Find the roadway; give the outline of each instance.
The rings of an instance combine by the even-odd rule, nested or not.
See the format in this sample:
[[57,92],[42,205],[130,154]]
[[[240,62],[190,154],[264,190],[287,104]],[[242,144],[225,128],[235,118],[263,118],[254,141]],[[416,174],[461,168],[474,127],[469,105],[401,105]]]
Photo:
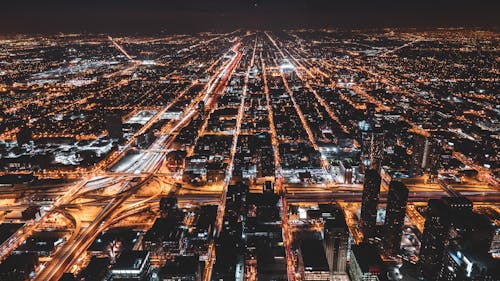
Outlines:
[[[107,203],[98,214],[89,226],[78,234],[76,238],[64,244],[64,246],[56,252],[52,261],[45,265],[35,278],[35,280],[56,280],[73,265],[99,233],[109,227],[106,222],[116,217],[121,213],[137,207],[137,203],[131,204],[125,204],[128,199],[141,187],[147,183],[152,179],[161,166],[167,152],[173,141],[172,134],[179,130],[185,125],[195,116],[197,103],[201,100],[207,100],[218,94],[224,89],[229,77],[242,55],[238,52],[239,44],[236,44],[231,50],[236,53],[231,60],[224,65],[222,70],[216,74],[216,78],[211,80],[207,87],[185,110],[182,118],[169,126],[169,132],[160,136],[148,149],[165,151],[142,161],[142,165],[140,165],[141,173],[148,173],[151,175],[144,177],[124,177],[118,194]],[[67,196],[70,200],[61,200],[61,202],[70,202],[79,197],[74,195],[89,181],[85,181],[85,184],[75,188],[75,192]],[[136,172],[127,169],[126,173]],[[148,122],[147,125],[151,125],[155,122]],[[160,118],[158,114],[153,118]],[[100,178],[98,179],[104,182],[104,179]]]

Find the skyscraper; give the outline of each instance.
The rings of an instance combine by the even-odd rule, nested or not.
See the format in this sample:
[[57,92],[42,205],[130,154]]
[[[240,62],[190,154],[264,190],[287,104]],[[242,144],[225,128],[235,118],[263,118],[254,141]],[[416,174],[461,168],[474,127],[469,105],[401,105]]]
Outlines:
[[436,138],[431,137],[426,139],[425,147],[424,151],[425,171],[429,173],[429,180],[434,183],[437,179],[438,171],[440,168],[440,157],[442,148],[439,142]]
[[421,135],[416,134],[414,137],[413,151],[411,159],[411,172],[414,176],[418,176],[422,175],[426,167],[430,144],[429,139]]
[[385,226],[384,247],[387,255],[393,256],[397,254],[400,248],[402,233],[402,229],[403,229],[409,190],[401,181],[390,181],[388,195],[385,221],[384,228]]
[[361,149],[361,165],[362,173],[368,169],[373,169],[380,172],[382,162],[384,146],[384,134],[380,127],[376,127],[370,126],[366,126],[362,128],[361,136],[362,140]]
[[375,170],[370,169],[365,172],[365,179],[363,189],[362,201],[361,212],[361,218],[362,228],[364,236],[365,241],[370,238],[373,238],[375,234],[376,221],[377,211],[377,206],[379,201],[379,197],[381,180],[379,173]]
[[428,203],[426,218],[424,226],[424,230],[421,243],[420,260],[421,269],[423,277],[427,280],[437,280],[443,263],[443,258],[450,225],[450,216],[449,209],[443,199],[431,199]]
[[324,245],[327,259],[331,275],[338,274],[345,274],[348,254],[349,232],[342,210],[338,211],[336,216],[326,219],[324,227]]
[[412,158],[412,164],[411,166],[412,170],[412,174],[415,176],[419,176],[423,174],[423,161],[425,149],[426,138],[423,136],[416,134],[414,137],[413,149]]
[[383,260],[381,258],[378,247],[376,245],[364,242],[353,246],[350,258],[349,273],[350,280],[354,281],[379,280],[387,280],[383,278],[386,272]]
[[462,197],[448,197],[440,199],[433,199],[429,200],[423,234],[421,244],[420,258],[421,270],[423,277],[428,281],[439,280],[445,260],[445,252],[449,241],[451,237],[451,231],[454,220],[461,220],[463,215],[472,212],[472,202],[466,198]]

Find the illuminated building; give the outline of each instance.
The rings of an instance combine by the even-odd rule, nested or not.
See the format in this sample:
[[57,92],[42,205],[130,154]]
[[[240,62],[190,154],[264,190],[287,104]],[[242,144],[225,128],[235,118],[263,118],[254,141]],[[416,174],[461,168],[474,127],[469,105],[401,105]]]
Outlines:
[[459,280],[472,281],[486,280],[497,281],[500,277],[500,260],[495,258],[490,254],[489,250],[497,228],[488,217],[472,211],[472,204],[468,199],[458,197],[451,200],[443,200],[448,202],[452,218],[449,233],[449,238],[447,242],[442,263],[440,275],[440,280],[447,281],[455,281]]
[[419,176],[423,174],[423,170],[425,165],[425,159],[424,159],[426,144],[427,141],[426,138],[420,135],[415,135],[414,137],[414,141],[412,157],[412,174],[415,176]]
[[372,169],[366,171],[365,176],[363,190],[361,212],[361,220],[363,231],[365,241],[375,236],[376,221],[377,213],[377,206],[379,201],[379,197],[381,180],[380,176],[376,170],[370,170]]
[[[468,257],[468,253],[462,251],[456,247],[449,247],[445,252],[442,270],[440,274],[440,280],[445,281],[468,280],[498,280],[497,277],[499,277],[500,271],[498,268],[499,262],[496,263],[497,269],[493,268],[488,268],[488,266],[483,264],[472,255]],[[496,275],[492,275],[492,270],[496,271]]]
[[431,199],[428,203],[426,218],[425,222],[420,255],[420,264],[423,277],[429,280],[435,280],[439,277],[437,273],[441,271],[442,263],[446,244],[448,240],[450,224],[451,222],[449,207],[442,199]]
[[453,212],[455,214],[470,212],[471,212],[473,208],[473,204],[470,200],[465,197],[446,197],[442,198]]
[[471,213],[472,209],[472,202],[466,198],[460,197],[453,198],[448,196],[447,198],[429,200],[421,246],[420,259],[421,270],[423,277],[429,280],[438,280],[440,274],[443,269],[443,263],[445,258],[446,248],[450,241],[457,232],[453,230],[453,225],[457,223],[457,218],[464,219],[464,215]]
[[402,233],[403,229],[409,190],[402,182],[394,180],[390,182],[387,202],[385,222],[384,225],[384,248],[388,255],[397,255],[400,249]]
[[343,182],[346,184],[352,184],[353,174],[353,169],[351,165],[346,161],[340,161],[339,168],[341,174],[344,180]]
[[150,251],[151,260],[160,264],[163,264],[167,257],[170,256],[179,254],[183,239],[185,235],[185,230],[180,227],[182,218],[171,216],[167,216],[169,217],[156,219],[152,227],[145,234],[142,241],[143,249]]
[[384,134],[380,127],[375,127],[366,123],[361,122],[360,126],[362,143],[361,141],[361,160],[360,158],[361,171],[363,172],[368,169],[373,169],[380,172],[381,166],[384,150]]
[[280,73],[284,75],[286,77],[290,78],[290,80],[294,81],[296,78],[295,70],[295,66],[288,60],[283,60],[280,65],[279,68]]
[[349,231],[341,209],[339,211],[335,217],[327,218],[324,227],[324,243],[325,251],[331,275],[338,274],[346,274],[346,266],[348,257],[349,243]]
[[265,181],[265,183],[263,185],[263,193],[274,193],[274,183],[271,181]]
[[414,135],[414,141],[412,157],[412,162],[411,171],[414,176],[419,176],[421,175],[435,165],[434,161],[429,161],[435,157],[433,149],[433,144],[431,139],[420,135]]
[[149,276],[151,268],[148,251],[124,251],[120,256],[114,266],[112,267],[111,272],[112,280],[133,280],[144,281],[149,280]]
[[489,251],[492,257],[497,259],[500,258],[500,228],[497,228],[494,232],[492,239],[492,240]]

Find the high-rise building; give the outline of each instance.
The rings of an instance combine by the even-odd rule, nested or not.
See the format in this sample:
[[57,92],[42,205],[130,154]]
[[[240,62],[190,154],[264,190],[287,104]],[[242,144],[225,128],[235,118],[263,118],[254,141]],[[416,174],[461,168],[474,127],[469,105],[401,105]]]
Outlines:
[[416,134],[414,137],[413,151],[411,159],[411,173],[415,176],[419,176],[423,174],[427,165],[427,160],[429,153],[430,144],[429,139],[424,136]]
[[431,137],[426,139],[425,149],[424,150],[425,172],[429,172],[429,180],[434,183],[437,179],[438,171],[440,168],[440,160],[441,151],[442,147],[437,139]]
[[391,256],[396,255],[400,249],[402,234],[403,229],[409,190],[402,182],[394,180],[390,182],[387,202],[385,222],[384,224],[385,230],[384,240],[386,253]]
[[350,280],[355,281],[371,281],[386,280],[381,278],[386,274],[386,269],[383,262],[381,258],[377,247],[373,244],[364,242],[357,245],[353,246],[352,251],[350,257],[349,274]]
[[107,132],[108,132],[109,138],[116,139],[121,139],[123,136],[123,132],[121,116],[117,114],[110,114],[105,116],[105,124]]
[[414,136],[413,149],[410,166],[410,170],[411,174],[415,176],[419,176],[428,171],[431,175],[437,175],[438,165],[439,150],[438,145],[435,139],[431,137],[426,137],[418,134]]
[[492,236],[490,244],[489,252],[493,258],[498,259],[500,259],[500,227],[497,227],[493,233],[492,232]]
[[361,169],[362,173],[368,169],[373,169],[380,172],[383,157],[384,145],[384,134],[381,128],[377,127],[370,126],[366,126],[362,128],[361,133],[362,144],[361,145],[361,159],[360,159]]
[[365,179],[363,189],[362,201],[361,212],[361,222],[365,241],[366,240],[375,236],[376,221],[377,211],[377,207],[379,200],[380,186],[381,182],[381,178],[379,174],[376,170],[369,169],[365,173]]
[[411,167],[412,171],[411,171],[414,176],[419,176],[423,174],[423,171],[425,162],[424,158],[425,150],[426,143],[427,141],[425,137],[418,134],[414,136],[412,159]]
[[485,252],[480,250],[481,246],[476,239],[472,239],[468,240],[462,241],[463,245],[457,245],[453,244],[448,247],[445,253],[442,270],[440,273],[440,281],[496,281],[500,280],[500,260],[494,259]]
[[328,262],[330,273],[331,275],[338,274],[345,274],[348,255],[349,243],[349,230],[342,211],[336,213],[336,217],[331,217],[326,219],[324,227],[324,244],[326,256]]
[[500,280],[500,260],[494,258],[489,250],[496,231],[497,227],[488,216],[474,212],[471,200],[461,197],[442,198],[448,209],[447,212],[451,217],[448,231],[446,231],[447,236],[444,245],[445,250],[441,262],[441,266],[436,266],[439,270],[439,279],[436,278],[431,280],[448,281],[477,281],[481,280],[496,281]]
[[302,239],[301,244],[299,251],[298,263],[299,271],[302,277],[302,280],[309,280],[326,281],[330,280],[330,274],[328,262],[326,256],[325,250],[320,240],[314,239]]
[[420,260],[422,276],[428,281],[439,280],[446,258],[447,246],[453,235],[451,230],[456,222],[460,221],[462,216],[466,215],[471,213],[473,205],[471,201],[463,197],[447,197],[440,199],[431,199],[428,204],[422,239],[421,243]]
[[425,224],[421,243],[420,257],[420,261],[422,276],[427,280],[438,280],[442,265],[445,248],[449,235],[450,223],[450,211],[445,201],[441,199],[431,199],[428,203]]

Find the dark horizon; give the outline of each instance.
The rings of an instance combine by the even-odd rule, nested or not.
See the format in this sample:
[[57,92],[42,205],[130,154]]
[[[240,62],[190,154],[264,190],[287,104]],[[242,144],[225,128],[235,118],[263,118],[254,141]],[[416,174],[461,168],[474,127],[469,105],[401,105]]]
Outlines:
[[236,1],[222,0],[209,1],[187,0],[177,2],[154,0],[144,1],[118,0],[109,0],[104,3],[94,0],[83,2],[72,2],[55,0],[42,3],[28,0],[3,4],[4,11],[9,11],[0,18],[0,34],[30,33],[86,32],[129,33],[154,34],[159,32],[174,33],[209,31],[227,31],[239,28],[256,29],[313,28],[356,28],[413,27],[418,28],[441,27],[476,27],[494,29],[499,27],[497,16],[500,6],[499,1],[452,1],[448,0],[438,1],[423,1],[417,2],[385,0],[379,1],[357,1],[353,3],[319,0],[240,0]]

